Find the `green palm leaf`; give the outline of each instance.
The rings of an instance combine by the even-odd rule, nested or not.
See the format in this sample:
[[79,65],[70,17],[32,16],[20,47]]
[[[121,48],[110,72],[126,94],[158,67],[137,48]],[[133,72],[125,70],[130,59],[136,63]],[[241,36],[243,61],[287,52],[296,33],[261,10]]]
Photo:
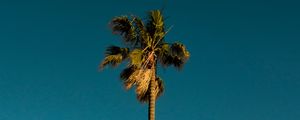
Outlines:
[[133,25],[131,20],[126,16],[119,16],[121,17],[117,17],[112,20],[110,24],[111,24],[112,29],[113,33],[122,35],[123,36],[123,40],[128,43],[134,44],[136,41],[136,36],[137,36],[136,34],[134,25]]
[[135,49],[133,50],[129,53],[129,57],[131,62],[130,64],[137,67],[141,67],[141,66],[143,62],[143,56],[144,52],[140,49]]
[[105,57],[103,61],[102,61],[100,65],[100,69],[103,69],[105,66],[111,64],[109,65],[115,66],[119,65],[121,62],[127,58],[129,53],[129,49],[127,48],[121,48],[117,46],[110,46],[106,49],[105,56]]

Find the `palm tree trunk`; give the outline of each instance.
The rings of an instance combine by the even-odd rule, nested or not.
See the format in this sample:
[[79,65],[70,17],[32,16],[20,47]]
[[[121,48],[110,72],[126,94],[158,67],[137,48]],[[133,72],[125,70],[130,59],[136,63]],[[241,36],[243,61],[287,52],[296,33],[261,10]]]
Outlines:
[[151,69],[152,69],[152,76],[150,80],[150,95],[149,99],[148,112],[148,120],[155,120],[155,107],[156,97],[154,92],[155,86],[156,73],[155,68],[155,63],[154,63]]

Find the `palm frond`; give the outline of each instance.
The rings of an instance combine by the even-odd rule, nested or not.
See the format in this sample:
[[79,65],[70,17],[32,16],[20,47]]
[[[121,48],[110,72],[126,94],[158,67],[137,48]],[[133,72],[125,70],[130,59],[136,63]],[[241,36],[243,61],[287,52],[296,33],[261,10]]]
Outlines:
[[120,64],[123,60],[127,58],[129,53],[129,49],[127,48],[121,48],[117,46],[110,46],[106,49],[105,53],[105,57],[104,59],[100,65],[100,69],[102,69],[107,65],[111,64],[112,66],[116,66]]
[[150,86],[144,94],[137,94],[137,98],[141,103],[145,103],[149,102],[150,94]]
[[135,75],[133,74],[137,71],[137,67],[133,66],[130,66],[126,68],[121,72],[120,77],[123,81],[125,89],[127,90],[131,88],[136,82],[138,79],[135,79],[134,77],[130,77]]
[[136,91],[137,97],[139,100],[143,100],[142,99],[147,93],[148,90],[149,92],[150,86],[149,88],[150,84],[150,80],[153,73],[154,72],[150,69],[142,69],[136,72],[138,73],[133,77],[137,77],[135,78],[139,80],[137,81],[136,86]]
[[113,33],[119,34],[122,35],[125,42],[133,44],[136,42],[136,38],[137,34],[136,34],[134,25],[133,25],[131,20],[126,16],[119,16],[121,17],[116,17],[110,22]]
[[112,66],[116,66],[120,64],[121,63],[123,58],[121,54],[118,54],[114,55],[109,55],[105,57],[103,61],[102,61],[100,65],[100,69],[102,69],[107,65],[111,64]]
[[166,67],[172,64],[173,58],[171,54],[171,49],[169,44],[165,43],[166,44],[162,44],[158,46],[160,47],[156,48],[156,55],[158,56],[158,60],[161,64],[162,65],[165,67]]
[[175,67],[179,69],[183,68],[184,63],[185,65],[185,60],[184,60],[177,56],[173,56],[172,63],[174,66]]
[[139,67],[142,65],[143,59],[143,51],[140,49],[136,49],[132,50],[129,54],[130,60],[131,61],[130,64],[134,66]]
[[[162,95],[164,90],[164,86],[163,81],[160,77],[157,76],[155,80],[155,84],[154,88],[155,86],[154,92],[153,90],[156,99]],[[140,102],[144,103],[149,102],[150,92],[150,86],[149,88],[148,86],[147,91],[146,91],[141,94],[137,94],[137,98]]]
[[164,44],[160,44],[155,50],[155,53],[159,55],[157,56],[163,56],[170,53],[171,51],[169,44],[165,43]]
[[166,67],[172,65],[173,65],[177,68],[182,68],[185,63],[188,59],[190,55],[189,52],[183,44],[177,42],[170,45],[166,44],[163,44],[157,48],[157,52],[159,57],[158,58],[158,59],[163,66]]
[[156,96],[156,98],[157,98],[162,95],[164,91],[164,87],[163,80],[161,79],[162,78],[157,76],[155,80],[155,87],[154,92]]
[[140,33],[146,33],[147,32],[143,22],[140,18],[136,17],[134,19],[135,26],[136,25],[138,30],[139,30]]
[[160,11],[161,10],[152,10],[154,11],[150,11],[149,16],[149,20],[146,27],[147,29],[147,30],[152,38],[152,45],[155,45],[158,41],[162,41],[163,38],[165,34],[164,29],[164,23],[163,16]]
[[148,33],[146,28],[143,22],[140,18],[136,17],[134,20],[135,26],[136,24],[137,30],[136,28],[138,35],[137,33],[138,37],[139,40],[137,41],[140,42],[141,46],[139,47],[145,48],[145,47],[150,45],[151,42],[149,41],[151,40],[150,37],[149,33]]
[[161,10],[154,10],[150,12],[152,21],[152,23],[156,29],[156,30],[160,31],[163,30],[164,22],[163,21],[163,17],[160,11]]
[[176,56],[181,59],[186,60],[188,59],[190,55],[188,50],[186,48],[182,43],[176,42],[177,43],[173,43],[171,46],[172,56]]
[[106,49],[105,54],[106,56],[111,55],[121,54],[124,58],[127,58],[129,53],[129,48],[123,48],[116,46],[113,45],[106,48],[108,49]]

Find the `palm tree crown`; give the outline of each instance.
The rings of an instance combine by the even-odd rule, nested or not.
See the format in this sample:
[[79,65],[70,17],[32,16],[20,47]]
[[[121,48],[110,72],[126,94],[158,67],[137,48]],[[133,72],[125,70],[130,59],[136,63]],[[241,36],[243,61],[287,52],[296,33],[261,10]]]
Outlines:
[[[150,97],[154,97],[154,101],[163,93],[164,89],[163,82],[161,78],[156,74],[156,68],[159,63],[162,67],[167,67],[172,65],[178,68],[182,68],[190,56],[188,51],[185,46],[181,43],[177,42],[173,43],[169,43],[165,42],[165,36],[167,32],[164,26],[164,20],[163,16],[159,10],[154,10],[149,12],[148,19],[144,21],[138,17],[132,16],[123,16],[115,17],[110,23],[113,33],[121,35],[124,43],[124,47],[113,46],[109,46],[106,50],[104,59],[100,65],[101,70],[108,65],[116,66],[124,61],[128,61],[128,66],[121,72],[120,76],[123,81],[125,89],[131,89],[134,85],[136,89],[137,99],[143,103],[151,101]],[[151,89],[151,79],[153,79],[153,89]]]

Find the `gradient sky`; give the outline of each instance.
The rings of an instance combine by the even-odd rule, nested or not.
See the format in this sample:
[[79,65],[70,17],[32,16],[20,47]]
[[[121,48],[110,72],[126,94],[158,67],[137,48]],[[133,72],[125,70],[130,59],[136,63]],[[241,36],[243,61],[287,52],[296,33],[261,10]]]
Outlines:
[[[186,44],[192,56],[183,70],[179,72],[172,67],[159,72],[164,80],[166,87],[165,94],[157,100],[156,120],[300,120],[300,14],[300,2],[288,0],[211,0],[207,1],[177,0],[169,0],[165,6],[164,13],[167,18],[166,22],[167,26],[173,26],[166,39],[170,41],[175,41],[179,40]],[[133,90],[125,91],[118,77],[121,68],[107,69],[101,72],[97,71],[98,64],[102,60],[105,47],[113,44],[120,45],[119,37],[111,34],[108,23],[114,16],[133,14],[145,17],[146,10],[157,9],[163,6],[163,0],[48,0],[0,0],[0,120],[147,120],[147,105],[141,104],[137,101]]]

